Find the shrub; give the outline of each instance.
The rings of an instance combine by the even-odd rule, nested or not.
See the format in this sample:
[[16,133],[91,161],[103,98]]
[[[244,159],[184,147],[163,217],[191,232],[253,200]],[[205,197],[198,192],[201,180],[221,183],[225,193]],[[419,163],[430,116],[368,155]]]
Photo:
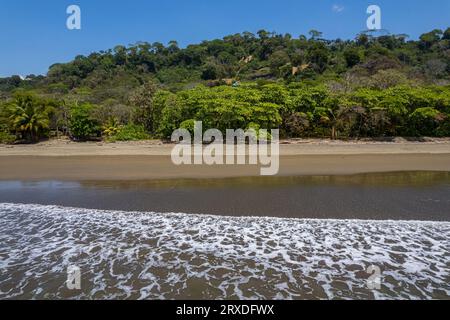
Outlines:
[[180,124],[180,129],[184,129],[190,132],[191,136],[194,134],[195,126],[195,120],[191,119],[184,121]]
[[98,121],[94,119],[92,115],[94,107],[90,104],[85,104],[72,106],[71,111],[71,115],[69,123],[69,128],[71,137],[76,140],[87,140],[95,136],[99,136],[100,131],[100,127]]
[[2,131],[0,131],[0,143],[5,144],[12,144],[16,139],[16,137],[8,132]]
[[108,141],[114,142],[115,141],[132,141],[145,140],[150,138],[150,137],[145,131],[144,127],[141,125],[127,125],[120,128],[119,129],[115,134],[108,138]]
[[420,108],[415,110],[410,116],[411,127],[409,128],[412,130],[411,133],[416,136],[421,135],[425,135],[432,136],[436,134],[436,130],[441,122],[445,120],[445,116],[435,109],[430,107]]

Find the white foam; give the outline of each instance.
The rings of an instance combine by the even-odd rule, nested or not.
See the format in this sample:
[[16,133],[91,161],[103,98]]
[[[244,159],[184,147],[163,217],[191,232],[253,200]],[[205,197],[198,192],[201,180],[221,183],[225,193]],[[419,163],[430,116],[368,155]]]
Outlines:
[[[50,298],[103,299],[224,298],[260,299],[331,298],[402,298],[407,299],[446,298],[450,297],[450,222],[400,221],[326,220],[247,217],[221,217],[217,216],[110,211],[50,206],[2,203],[0,207],[0,298]],[[82,269],[82,291],[69,291],[65,286],[68,265],[76,265]],[[377,265],[382,271],[382,288],[378,291],[370,291],[365,282],[370,275],[365,272],[370,265]]]

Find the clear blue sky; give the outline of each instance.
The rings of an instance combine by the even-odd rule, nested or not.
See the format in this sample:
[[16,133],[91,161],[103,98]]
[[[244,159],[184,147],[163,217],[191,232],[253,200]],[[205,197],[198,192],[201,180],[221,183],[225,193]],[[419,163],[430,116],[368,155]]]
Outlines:
[[[294,36],[305,34],[312,29],[321,30],[326,38],[352,38],[359,32],[366,29],[367,7],[371,4],[378,4],[382,10],[382,27],[393,33],[406,33],[415,39],[421,34],[436,28],[444,29],[450,26],[450,0],[249,0],[130,0],[124,1],[110,0],[0,0],[0,77],[12,75],[45,74],[52,63],[69,61],[79,54],[88,54],[94,51],[110,49],[119,44],[127,45],[139,41],[166,43],[173,39],[178,41],[181,46],[244,31],[256,32],[261,29],[283,33],[290,33]],[[71,4],[80,5],[82,12],[82,30],[69,31],[66,27],[66,7]]]

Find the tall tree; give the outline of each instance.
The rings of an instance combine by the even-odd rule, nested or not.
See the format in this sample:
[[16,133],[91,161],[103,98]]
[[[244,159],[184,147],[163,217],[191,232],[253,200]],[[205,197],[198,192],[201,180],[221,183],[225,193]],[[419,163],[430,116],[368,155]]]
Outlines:
[[153,99],[156,92],[157,88],[153,81],[148,81],[138,88],[130,95],[129,100],[130,104],[135,107],[134,119],[137,124],[142,124],[149,133],[154,133],[156,128],[155,123],[156,115],[156,111],[154,107]]

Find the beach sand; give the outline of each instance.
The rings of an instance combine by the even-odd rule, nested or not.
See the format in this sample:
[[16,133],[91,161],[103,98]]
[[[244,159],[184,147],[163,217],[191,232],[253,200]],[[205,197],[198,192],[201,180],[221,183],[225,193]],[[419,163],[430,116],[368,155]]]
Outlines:
[[[174,145],[162,143],[158,141],[115,143],[77,143],[61,140],[52,140],[34,145],[0,146],[0,180],[75,180],[79,181],[94,180],[135,180],[189,178],[216,178],[254,176],[260,175],[260,165],[185,165],[177,166],[172,163],[170,153]],[[435,139],[430,142],[405,141],[383,142],[353,141],[349,142],[322,140],[306,140],[284,141],[280,147],[280,169],[278,175],[283,176],[312,175],[340,175],[379,172],[414,171],[450,171],[450,141],[446,139]]]

